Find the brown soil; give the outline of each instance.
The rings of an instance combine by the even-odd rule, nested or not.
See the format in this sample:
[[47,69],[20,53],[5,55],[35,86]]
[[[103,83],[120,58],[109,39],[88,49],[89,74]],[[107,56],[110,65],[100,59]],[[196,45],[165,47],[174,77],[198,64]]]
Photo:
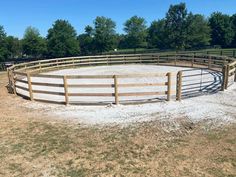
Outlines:
[[212,127],[211,122],[202,122],[198,124],[193,124],[183,118],[179,118],[180,126],[178,130],[168,131],[164,128],[168,123],[156,121],[152,122],[136,124],[128,127],[111,126],[103,127],[88,127],[80,125],[74,122],[59,120],[54,117],[46,116],[43,110],[35,110],[21,105],[28,101],[10,94],[9,95],[5,87],[7,83],[6,73],[1,73],[0,76],[0,170],[0,176],[8,177],[13,176],[31,177],[32,176],[70,176],[74,177],[79,176],[204,176],[209,177],[236,176],[236,124],[218,127]]

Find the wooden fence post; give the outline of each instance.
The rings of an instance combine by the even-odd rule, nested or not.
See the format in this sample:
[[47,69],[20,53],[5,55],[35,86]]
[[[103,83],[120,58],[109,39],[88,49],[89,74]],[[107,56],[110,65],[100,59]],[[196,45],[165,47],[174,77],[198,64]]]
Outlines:
[[195,54],[193,54],[192,63],[191,62],[191,67],[195,66],[194,65]]
[[227,65],[226,74],[226,88],[225,89],[229,88],[228,87],[229,79],[229,75],[230,67],[231,66]]
[[235,71],[234,82],[236,82],[236,65],[235,67]]
[[211,66],[211,56],[209,56],[208,59],[208,67],[210,70]]
[[10,75],[10,70],[7,68],[8,81],[9,85],[11,85],[10,80],[11,82]]
[[119,104],[119,100],[118,95],[119,97],[118,92],[118,80],[116,75],[114,75],[114,88],[115,100],[115,104],[118,105]]
[[69,104],[68,91],[67,77],[67,76],[64,75],[63,77],[64,89],[65,100],[65,104],[68,105]]
[[184,72],[180,71],[179,71],[177,75],[177,79],[176,90],[176,99],[177,101],[181,101],[182,95],[182,73]]
[[108,55],[106,58],[107,67],[109,64]]
[[13,92],[16,96],[17,91],[16,93],[15,79],[14,77],[14,73],[12,70],[10,75],[11,79],[10,77],[11,81],[11,83],[13,90]]
[[222,82],[221,91],[224,91],[225,90],[226,80],[226,65],[224,65],[222,69],[222,75],[223,79],[222,77]]
[[39,62],[39,72],[41,72],[41,62]]
[[167,85],[168,83],[167,88],[167,101],[170,101],[171,97],[171,72],[168,72],[167,75]]
[[56,60],[56,64],[57,68],[59,68],[58,64],[58,60]]
[[27,72],[27,75],[28,87],[30,100],[33,101],[33,94],[31,81],[31,77],[29,72]]

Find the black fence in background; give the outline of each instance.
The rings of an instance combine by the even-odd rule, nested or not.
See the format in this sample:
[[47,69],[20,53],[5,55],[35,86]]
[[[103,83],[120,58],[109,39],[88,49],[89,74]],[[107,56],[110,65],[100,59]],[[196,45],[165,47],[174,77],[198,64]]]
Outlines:
[[[193,53],[197,54],[198,53],[212,55],[216,55],[232,57],[236,58],[236,49],[208,49],[204,50],[186,51],[176,51],[164,50],[166,51],[155,49],[147,49],[143,50],[139,50],[135,51],[135,50],[111,52],[106,52],[99,55],[108,55],[127,54],[131,54],[138,53],[136,54],[154,53],[167,53],[165,54],[172,53]],[[15,59],[9,60],[5,62],[0,62],[0,71],[2,71],[6,70],[9,65],[13,64],[17,64],[25,62],[35,61],[37,60],[41,60],[43,59],[27,58],[17,58],[19,59]],[[47,59],[49,58],[44,58]]]

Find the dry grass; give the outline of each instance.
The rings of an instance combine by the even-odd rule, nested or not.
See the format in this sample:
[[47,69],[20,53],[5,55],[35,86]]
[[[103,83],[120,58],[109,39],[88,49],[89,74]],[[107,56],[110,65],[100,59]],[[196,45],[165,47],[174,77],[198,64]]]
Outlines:
[[77,124],[60,121],[50,117],[46,117],[43,113],[35,110],[25,108],[20,105],[23,100],[7,94],[3,85],[6,81],[5,75],[0,75],[0,100],[0,172],[0,176],[7,177],[15,176],[20,177],[43,176],[69,176],[73,177],[82,176],[194,176],[219,177],[226,176],[231,177],[236,176],[236,124],[216,128],[212,128],[210,123],[203,122],[198,124],[193,124],[185,119],[179,119],[180,125],[179,129],[169,131],[172,125],[168,122],[153,122],[138,124],[127,127],[87,127]]
[[206,130],[200,125],[193,126],[185,123],[181,125],[180,130],[172,132],[166,132],[161,129],[161,124],[157,122],[147,123],[129,127],[85,127],[78,125],[67,125],[59,123],[48,123],[44,121],[26,121],[22,123],[16,124],[14,119],[10,120],[8,119],[0,130],[0,175],[5,176],[88,176],[184,176],[236,176],[236,154],[235,150],[236,146],[236,127],[233,125],[223,129]]

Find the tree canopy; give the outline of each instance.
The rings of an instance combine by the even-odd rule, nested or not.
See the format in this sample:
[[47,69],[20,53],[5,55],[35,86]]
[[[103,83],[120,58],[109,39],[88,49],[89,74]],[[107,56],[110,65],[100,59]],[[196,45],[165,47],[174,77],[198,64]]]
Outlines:
[[155,48],[164,49],[168,48],[167,45],[168,45],[166,35],[167,37],[166,27],[165,29],[166,24],[166,20],[165,19],[161,19],[163,20],[153,21],[151,24],[148,30],[148,47],[151,48]]
[[6,40],[6,34],[4,30],[3,26],[0,26],[0,61],[3,61],[7,59],[8,55]]
[[191,49],[191,48],[195,49],[202,48],[206,46],[210,45],[210,39],[211,41],[210,32],[211,30],[209,26],[208,27],[208,22],[204,17],[204,16],[198,14],[194,15],[191,13],[190,13],[187,18],[186,21],[186,26],[187,24],[186,31],[186,48]]
[[223,47],[229,47],[231,44],[233,40],[234,36],[234,31],[232,27],[231,19],[229,15],[226,15],[219,12],[215,12],[217,13],[213,13],[209,19],[209,24],[211,28],[211,44],[214,45],[219,45]]
[[125,25],[124,30],[125,31],[127,35],[126,36],[126,43],[127,43],[129,48],[135,48],[142,47],[146,47],[147,45],[146,39],[147,35],[147,28],[145,19],[141,17],[135,16],[133,16],[125,22],[124,27]]
[[165,37],[167,37],[168,45],[169,48],[178,49],[184,49],[186,46],[186,36],[187,38],[186,30],[186,26],[187,12],[186,5],[183,3],[182,3],[175,5],[171,5],[166,15],[166,21],[165,26],[166,24],[166,29],[165,29],[168,35]]
[[116,42],[115,33],[116,35],[115,29],[116,25],[115,22],[108,18],[101,16],[103,17],[97,17],[94,22],[94,38],[95,50],[99,52],[110,51],[108,50],[114,49]]
[[43,56],[45,55],[47,50],[46,46],[46,42],[44,38],[41,37],[38,29],[33,27],[28,27],[25,31],[24,38],[23,36],[22,44],[23,54],[27,56],[38,58]]
[[78,36],[78,38],[80,45],[81,54],[84,55],[92,54],[94,51],[94,37],[93,39],[94,35],[94,31],[92,27],[88,25],[88,26],[85,27],[85,33]]
[[47,39],[48,55],[50,57],[66,57],[72,56],[79,55],[80,51],[79,41],[77,39],[77,34],[75,29],[74,28],[68,21],[64,20],[57,20],[53,25],[48,31]]
[[21,41],[17,38],[13,36],[7,36],[6,39],[7,48],[8,52],[8,56],[11,58],[16,58],[21,57],[22,53],[22,46]]

